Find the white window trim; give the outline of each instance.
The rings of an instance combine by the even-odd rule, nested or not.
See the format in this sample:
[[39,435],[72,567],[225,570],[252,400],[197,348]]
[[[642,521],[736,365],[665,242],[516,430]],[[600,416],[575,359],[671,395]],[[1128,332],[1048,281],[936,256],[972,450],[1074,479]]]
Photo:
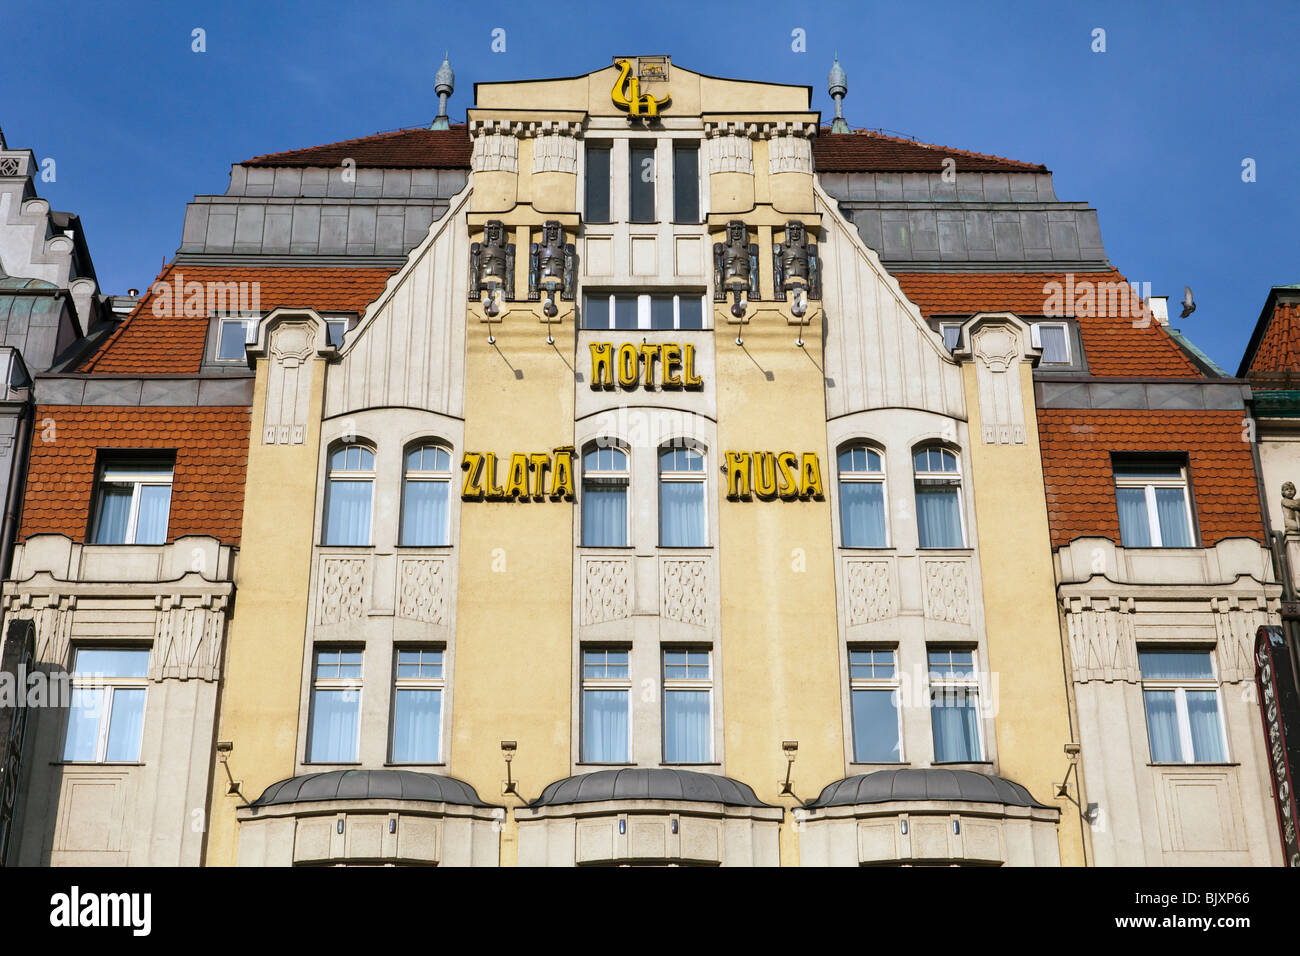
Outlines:
[[[671,162],[671,169],[669,189],[672,205],[672,221],[674,225],[699,225],[705,220],[703,183],[702,182],[703,150],[702,141],[691,137],[670,137],[668,141],[668,151]],[[676,199],[677,172],[676,155],[679,149],[685,151],[693,151],[696,156],[697,219],[693,221],[677,220]],[[685,147],[678,144],[691,144]]]
[[[589,331],[677,331],[698,332],[711,331],[709,320],[711,311],[706,301],[705,293],[679,292],[636,293],[637,303],[637,325],[636,330],[615,328],[615,296],[629,297],[632,293],[625,292],[589,294],[585,297],[587,301],[604,297],[608,300],[608,324],[599,327],[587,326],[584,321],[583,329]],[[651,299],[666,297],[670,295],[673,299],[673,326],[668,329],[653,329],[651,317]],[[681,329],[681,302],[683,298],[699,298],[701,305],[701,329]]]
[[[836,457],[838,482],[875,483],[881,484],[882,506],[884,512],[885,542],[880,548],[888,549],[892,547],[892,533],[887,480],[885,468],[885,455],[882,450],[863,443],[854,443],[841,446]],[[855,471],[845,472],[838,467],[838,455],[846,451],[862,449],[877,456],[881,463],[881,470],[877,472],[865,471]],[[877,550],[869,547],[845,545],[841,501],[840,505],[841,513],[837,516],[841,522],[840,533],[840,547],[855,550]]]
[[[308,733],[306,742],[307,756],[305,763],[324,764],[355,763],[360,761],[360,739],[363,714],[364,651],[359,664],[362,676],[322,678],[317,675],[321,653],[351,652],[349,648],[328,648],[316,649],[312,659],[312,694],[310,718],[313,732]],[[357,718],[352,760],[315,760],[311,750],[315,724],[317,717],[316,692],[322,690],[350,690],[355,691]]]
[[[585,646],[580,649],[579,664],[581,677],[580,692],[579,762],[585,764],[619,766],[633,762],[633,731],[631,663],[631,650],[598,646]],[[585,751],[585,725],[587,718],[585,699],[585,692],[591,690],[624,690],[627,703],[627,724],[626,761],[602,761],[589,759]],[[586,673],[586,653],[606,653],[611,650],[628,654],[628,678],[587,678]]]
[[[143,721],[147,714],[149,677],[125,677],[90,675],[79,675],[74,672],[71,681],[72,690],[98,689],[102,691],[95,757],[91,760],[68,760],[69,763],[108,763],[107,751],[113,708],[113,694],[118,689],[143,689],[145,693],[142,714],[141,733],[136,742],[136,756],[129,761],[114,760],[113,763],[135,763],[139,761],[143,738]],[[66,755],[67,740],[65,728],[64,751]],[[127,648],[144,652],[145,648]],[[84,645],[75,650],[86,649]]]
[[[629,450],[619,442],[599,439],[587,445],[582,456],[583,462],[582,481],[584,485],[588,479],[608,484],[622,482],[625,500],[625,545],[580,545],[581,547],[602,548],[632,548],[631,465],[631,456]],[[588,471],[585,463],[586,455],[594,450],[599,450],[609,448],[616,450],[624,456],[625,468],[605,471],[599,470]],[[579,508],[579,520],[584,522],[580,530],[580,542],[585,536],[585,513]]]
[[[915,498],[916,483],[919,480],[944,480],[954,483],[957,495],[959,528],[961,540],[961,548],[969,547],[964,511],[964,495],[962,465],[962,455],[942,445],[922,445],[912,448],[913,472],[914,476],[913,493]],[[945,452],[954,458],[956,466],[956,472],[923,472],[915,470],[915,457],[918,451],[935,449]],[[946,549],[940,548],[922,548],[927,551],[936,550],[941,551]],[[919,546],[919,520],[918,522],[918,548]]]
[[1151,543],[1148,547],[1164,547],[1161,531],[1155,492],[1157,488],[1174,488],[1181,489],[1183,493],[1184,512],[1191,544],[1186,547],[1196,547],[1196,529],[1192,517],[1186,466],[1179,466],[1180,477],[1163,479],[1157,478],[1125,478],[1116,473],[1115,478],[1116,488],[1144,488],[1149,536]]
[[[103,492],[106,485],[132,485],[132,499],[123,545],[135,545],[138,528],[139,511],[142,494],[142,488],[146,486],[171,488],[173,484],[174,469],[160,470],[150,473],[128,472],[113,472],[114,465],[121,465],[122,461],[114,461],[103,466],[97,488],[97,499],[94,520],[94,529],[98,528],[104,504]],[[169,502],[168,529],[170,531],[170,504]]]
[[[974,698],[974,705],[977,717],[976,722],[978,751],[973,762],[983,762],[987,759],[982,698],[979,685],[980,670],[979,665],[979,652],[977,648],[970,648],[972,677],[968,678],[940,677],[935,679],[928,655],[932,652],[966,652],[968,648],[942,646],[926,647],[926,666],[927,694],[937,688],[943,695],[949,691],[964,690],[966,699]],[[932,716],[934,708],[933,696],[929,696],[929,709]],[[960,763],[968,761],[939,761],[936,753],[935,758],[936,762],[951,763]],[[933,744],[933,722],[931,720],[931,739]]]
[[[1186,697],[1187,691],[1214,691],[1215,697],[1223,762],[1231,762],[1221,688],[1213,653],[1206,651],[1210,659],[1212,678],[1152,678],[1142,677],[1141,682],[1144,693],[1143,707],[1144,717],[1148,723],[1148,751],[1151,762],[1156,763],[1155,756],[1150,750],[1150,730],[1145,698],[1145,690],[1174,691],[1179,734],[1179,742],[1182,759],[1174,762],[1181,765],[1202,763],[1217,764],[1221,761],[1196,761]],[[1139,647],[1139,651],[1150,652],[1164,648]]]
[[[941,338],[944,342],[945,347],[951,354],[960,343],[960,330],[964,322],[956,321],[950,322],[946,321],[939,323],[939,330]],[[950,347],[948,346],[946,332],[950,329],[954,329],[958,330],[958,340]]]
[[[660,189],[660,139],[645,139],[629,138],[627,147],[628,169],[627,222],[632,228],[651,226],[661,222],[659,204],[663,194]],[[652,219],[648,221],[632,220],[632,152],[637,148],[642,149],[649,148],[653,174],[649,183],[652,189]],[[637,178],[641,179],[641,171],[637,170]],[[612,153],[611,155],[611,173],[612,169]]]
[[[395,735],[395,726],[397,695],[402,690],[436,690],[441,692],[439,698],[437,753],[432,761],[400,761],[401,765],[437,764],[442,762],[442,741],[445,728],[446,680],[446,653],[444,648],[436,647],[405,647],[398,645],[394,650],[394,676],[392,710],[394,724],[390,736],[389,759],[395,764],[399,763],[392,752]],[[439,667],[443,676],[435,678],[421,677],[399,677],[400,654],[409,652],[417,651],[421,653],[420,665],[423,669],[425,654],[440,654]]]
[[[369,547],[373,545],[374,523],[374,496],[376,472],[375,468],[352,470],[346,470],[346,450],[355,447],[360,448],[369,453],[373,462],[376,456],[374,448],[360,442],[353,442],[342,444],[338,444],[329,449],[326,461],[326,485],[324,502],[325,506],[321,519],[321,538],[323,547]],[[329,499],[330,485],[335,481],[368,481],[370,485],[370,524],[367,530],[366,544],[344,545],[325,545],[324,540],[329,534]],[[333,470],[328,460],[339,450],[345,450],[345,468]]]
[[1044,356],[1039,365],[1048,366],[1068,366],[1073,364],[1073,354],[1069,324],[1064,322],[1038,322],[1031,325],[1031,345],[1036,348],[1042,350],[1041,329],[1045,327],[1054,328],[1059,328],[1062,332],[1065,351],[1065,360],[1060,362],[1047,362]]
[[[893,703],[897,720],[897,748],[899,753],[898,762],[907,763],[903,727],[903,721],[901,701],[901,679],[898,666],[898,652],[896,648],[849,646],[850,700],[850,722],[852,757],[852,763],[875,763],[871,761],[861,761],[857,760],[855,725],[853,709],[852,690],[893,690],[897,695]],[[893,659],[894,678],[861,678],[852,676],[853,670],[852,656],[853,652],[889,652]]]
[[[670,765],[701,765],[714,763],[715,707],[713,654],[711,648],[666,646],[661,650],[661,665],[663,702],[661,751],[662,763],[669,764],[667,757],[667,694],[676,691],[707,691],[709,703],[708,730],[708,750],[705,761],[673,761]],[[709,678],[670,678],[666,676],[668,653],[687,653],[687,667],[690,668],[690,654],[704,654],[708,664]]]
[[[451,448],[437,441],[426,441],[408,445],[403,456],[404,466],[402,492],[402,514],[399,523],[399,536],[404,536],[406,500],[406,486],[409,481],[426,482],[442,482],[447,484],[446,521],[447,541],[439,545],[407,545],[403,539],[400,546],[407,547],[448,547],[451,543],[451,482],[453,477]],[[412,452],[430,448],[439,449],[448,455],[448,466],[446,471],[430,470],[411,470],[405,466],[405,461]],[[332,474],[327,476],[327,480],[334,478]],[[373,495],[373,472],[371,472]]]
[[[216,320],[216,330],[214,346],[213,361],[223,363],[231,363],[244,361],[246,356],[246,347],[256,341],[256,332],[261,315],[239,315],[217,315]],[[223,338],[224,325],[237,322],[242,323],[245,328],[245,353],[238,356],[222,356],[221,349]]]
[[[709,459],[705,450],[693,444],[676,445],[670,444],[661,445],[657,450],[659,483],[696,481],[702,485],[702,515],[704,544],[697,546],[666,546],[662,544],[663,533],[662,514],[657,514],[658,524],[657,535],[658,547],[669,547],[675,550],[693,547],[707,548],[711,546],[708,475]],[[700,471],[663,471],[661,459],[664,452],[676,448],[687,448],[700,456],[704,465]],[[661,495],[656,494],[656,507],[659,508]]]

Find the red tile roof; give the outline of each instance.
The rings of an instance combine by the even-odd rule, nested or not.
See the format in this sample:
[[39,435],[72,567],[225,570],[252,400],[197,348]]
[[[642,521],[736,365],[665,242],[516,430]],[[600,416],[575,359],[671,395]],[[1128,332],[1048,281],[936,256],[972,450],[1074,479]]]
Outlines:
[[37,410],[38,434],[32,446],[20,532],[21,539],[40,533],[61,533],[76,541],[84,541],[91,513],[98,450],[102,449],[175,449],[176,456],[167,540],[187,534],[211,535],[228,544],[239,544],[250,424],[249,407],[213,407],[40,406]]
[[1038,421],[1052,548],[1058,547],[1079,536],[1100,536],[1121,543],[1111,458],[1111,451],[1185,453],[1188,457],[1193,503],[1203,546],[1209,547],[1225,537],[1243,536],[1265,543],[1250,443],[1242,440],[1242,411],[1038,409]]
[[1090,374],[1101,376],[1203,377],[1198,369],[1158,322],[1136,326],[1127,308],[1112,316],[1075,315],[1084,283],[1116,282],[1127,283],[1118,270],[1107,273],[1073,273],[1074,301],[1065,303],[1066,273],[894,273],[903,290],[927,318],[933,315],[971,315],[983,311],[1009,311],[1025,316],[1042,316],[1049,311],[1047,285],[1059,282],[1065,307],[1060,313],[1078,320]]
[[1257,388],[1265,383],[1256,381],[1255,377],[1263,373],[1264,377],[1271,373],[1300,372],[1300,301],[1275,301],[1271,317],[1252,358],[1247,374]]
[[1025,173],[1048,173],[1046,166],[1007,159],[1002,157],[918,142],[866,130],[850,133],[832,134],[825,127],[813,141],[814,166],[818,172],[942,172],[944,158],[953,157],[958,171],[965,172],[999,171]]
[[[362,312],[383,290],[394,270],[385,268],[225,267],[176,266],[173,262],[164,271],[124,322],[81,367],[80,371],[132,374],[199,373],[211,314],[218,306],[214,290],[232,283],[249,283],[242,287],[243,302],[251,304],[255,293],[258,308],[265,312],[277,307],[310,307],[322,311]],[[207,299],[196,314],[186,315],[185,297],[191,296],[191,283],[203,283]],[[238,295],[233,288],[226,301],[233,304]]]
[[243,162],[244,166],[327,167],[338,166],[346,159],[352,159],[358,168],[470,168],[471,145],[466,125],[453,125],[447,130],[432,130],[425,128],[408,128],[334,143],[258,156]]

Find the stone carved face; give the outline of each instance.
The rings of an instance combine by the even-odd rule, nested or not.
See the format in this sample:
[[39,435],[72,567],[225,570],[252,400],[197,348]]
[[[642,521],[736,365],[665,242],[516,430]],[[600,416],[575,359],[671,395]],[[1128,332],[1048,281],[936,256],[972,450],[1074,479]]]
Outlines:
[[502,222],[497,220],[492,220],[485,225],[484,245],[491,247],[499,246],[503,244],[502,240],[504,228]]
[[804,224],[800,221],[795,220],[787,223],[786,228],[786,242],[790,245],[802,245],[806,240]]
[[559,222],[554,220],[549,220],[544,223],[542,233],[543,247],[558,247],[562,242],[562,230]]
[[1297,493],[1295,484],[1289,481],[1288,481],[1283,484],[1281,492],[1283,497],[1287,499],[1294,499]]
[[747,235],[747,230],[743,221],[735,220],[731,220],[727,226],[728,245],[742,245],[746,243]]

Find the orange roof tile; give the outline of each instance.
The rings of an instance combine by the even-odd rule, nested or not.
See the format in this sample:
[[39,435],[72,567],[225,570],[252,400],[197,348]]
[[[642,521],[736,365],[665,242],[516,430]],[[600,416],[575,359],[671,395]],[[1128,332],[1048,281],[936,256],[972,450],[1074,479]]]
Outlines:
[[[180,266],[170,263],[124,322],[81,367],[81,371],[132,374],[199,373],[211,314],[221,307],[249,305],[265,312],[280,306],[310,307],[322,311],[362,312],[381,293],[394,270],[386,268],[243,267]],[[202,302],[192,293],[204,291]]]
[[1276,301],[1270,319],[1249,366],[1248,377],[1261,373],[1300,372],[1300,302]]
[[175,449],[176,456],[167,540],[188,534],[210,535],[228,544],[239,545],[250,422],[249,407],[40,406],[37,411],[38,433],[32,445],[20,532],[21,540],[38,533],[61,533],[78,542],[85,539],[90,519],[98,452],[102,449]]
[[1110,452],[1165,452],[1187,454],[1194,509],[1203,546],[1211,546],[1222,538],[1242,536],[1265,542],[1250,444],[1242,439],[1242,411],[1038,409],[1038,422],[1050,530],[1053,549],[1081,536],[1100,536],[1121,543]]
[[471,144],[466,126],[458,123],[445,131],[418,127],[402,129],[323,145],[257,156],[240,164],[246,166],[337,167],[349,158],[360,168],[470,168]]
[[925,143],[868,130],[834,134],[824,127],[819,135],[813,139],[814,166],[818,172],[942,172],[945,158],[952,157],[958,160],[958,169],[963,172],[996,171],[1027,173],[1047,173],[1046,166],[1007,159],[1002,157]]
[[[933,315],[970,315],[983,311],[1009,311],[1026,316],[1049,315],[1049,283],[1060,283],[1063,310],[1057,313],[1077,318],[1090,373],[1099,376],[1203,377],[1197,368],[1157,321],[1136,322],[1127,309],[1119,309],[1121,314],[1097,316],[1074,313],[1088,311],[1080,298],[1086,281],[1095,287],[1099,282],[1128,282],[1118,271],[1073,274],[1073,285],[1068,287],[1066,273],[894,273],[903,290],[927,318]],[[1072,301],[1064,294],[1069,287],[1075,289]]]

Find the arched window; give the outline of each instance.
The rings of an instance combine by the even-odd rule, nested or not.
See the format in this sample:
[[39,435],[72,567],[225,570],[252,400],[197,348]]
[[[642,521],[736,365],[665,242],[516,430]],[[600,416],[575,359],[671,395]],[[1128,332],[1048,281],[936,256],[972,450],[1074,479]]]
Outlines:
[[581,542],[584,547],[626,547],[628,543],[628,516],[627,503],[630,475],[627,455],[624,450],[607,442],[597,442],[588,446],[583,458],[581,517]]
[[404,546],[445,546],[450,544],[450,491],[452,472],[450,451],[444,446],[433,443],[424,443],[408,449],[405,460],[400,543]]
[[338,445],[329,455],[325,499],[323,545],[366,546],[370,544],[371,511],[374,479],[374,455],[370,449],[359,444]]
[[917,448],[914,454],[914,473],[919,546],[923,548],[963,548],[965,544],[962,516],[960,463],[956,454],[938,444]]
[[838,456],[838,483],[842,544],[845,548],[883,548],[888,546],[885,501],[885,478],[881,456],[877,451],[862,445],[842,447]]
[[705,455],[695,447],[680,444],[661,447],[659,466],[659,527],[660,547],[707,547],[707,527]]

